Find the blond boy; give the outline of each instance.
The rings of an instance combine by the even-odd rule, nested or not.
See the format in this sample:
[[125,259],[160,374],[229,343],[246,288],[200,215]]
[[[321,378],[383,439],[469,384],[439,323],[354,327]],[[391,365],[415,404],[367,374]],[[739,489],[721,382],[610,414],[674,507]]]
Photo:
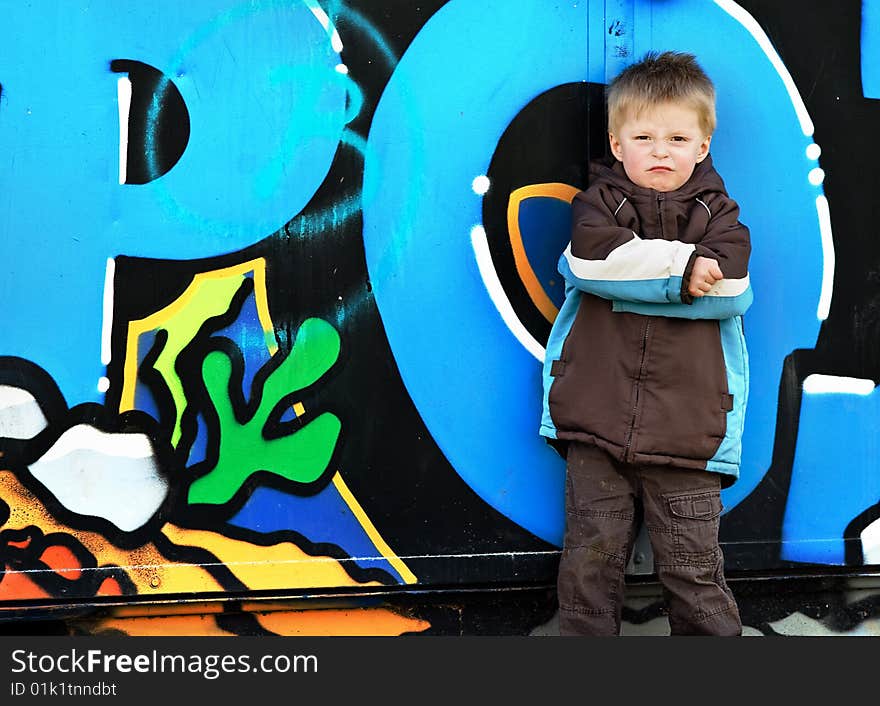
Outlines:
[[591,164],[589,186],[572,200],[572,239],[558,263],[566,282],[566,298],[549,336],[544,367],[544,411],[540,433],[566,458],[566,529],[557,582],[561,634],[619,635],[626,565],[640,521],[645,523],[653,551],[655,570],[662,585],[672,634],[740,635],[742,627],[736,602],[725,580],[718,531],[722,507],[719,491],[738,479],[744,416],[748,392],[748,359],[741,317],[753,300],[748,274],[750,235],[712,162],[709,149],[716,122],[714,86],[692,55],[678,52],[651,53],[619,74],[607,88],[609,140],[613,161]]

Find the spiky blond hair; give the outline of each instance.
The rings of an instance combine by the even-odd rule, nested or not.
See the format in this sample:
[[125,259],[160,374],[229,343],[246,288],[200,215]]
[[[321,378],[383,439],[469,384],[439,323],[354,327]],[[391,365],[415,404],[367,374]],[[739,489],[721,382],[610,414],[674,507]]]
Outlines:
[[609,130],[615,134],[627,118],[639,116],[644,110],[665,103],[685,104],[696,111],[699,123],[706,136],[712,135],[716,127],[715,96],[714,85],[692,54],[683,52],[667,51],[661,53],[652,51],[647,53],[641,60],[627,67],[616,76],[606,88],[606,96]]

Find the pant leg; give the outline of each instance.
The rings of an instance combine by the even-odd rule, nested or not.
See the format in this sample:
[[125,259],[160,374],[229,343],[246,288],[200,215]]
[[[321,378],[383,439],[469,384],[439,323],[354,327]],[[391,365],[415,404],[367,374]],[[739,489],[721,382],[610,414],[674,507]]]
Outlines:
[[591,445],[572,443],[568,450],[565,494],[566,520],[564,543],[557,580],[559,607],[559,627],[561,635],[618,635],[620,630],[625,568],[634,539],[634,499],[632,478],[620,473],[617,465],[607,453]]
[[742,625],[736,601],[724,578],[722,552],[718,543],[718,532],[722,508],[719,476],[715,473],[667,467],[645,468],[639,471],[646,523],[654,555],[655,568],[665,593],[672,635],[703,635],[734,636],[741,635]]

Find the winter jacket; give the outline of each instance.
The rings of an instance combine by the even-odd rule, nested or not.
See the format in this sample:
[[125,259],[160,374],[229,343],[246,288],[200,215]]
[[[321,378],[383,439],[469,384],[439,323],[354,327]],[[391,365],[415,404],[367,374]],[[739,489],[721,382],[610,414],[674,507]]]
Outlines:
[[[747,267],[751,248],[748,228],[738,221],[739,207],[728,195],[709,155],[695,169],[690,179],[676,191],[662,193],[632,184],[619,163],[590,165],[590,187],[573,198],[571,241],[557,264],[566,284],[566,297],[549,334],[543,370],[544,392],[541,434],[563,455],[570,439],[595,444],[625,463],[667,465],[720,472],[723,488],[738,479],[749,380],[748,359],[742,317],[753,300]],[[698,254],[717,260],[724,276],[704,297],[694,298],[687,293],[690,272]]]

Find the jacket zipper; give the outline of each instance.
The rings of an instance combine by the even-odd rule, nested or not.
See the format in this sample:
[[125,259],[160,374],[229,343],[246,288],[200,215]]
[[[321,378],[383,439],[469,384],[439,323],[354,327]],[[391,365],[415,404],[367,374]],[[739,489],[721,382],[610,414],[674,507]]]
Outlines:
[[651,328],[652,318],[647,316],[643,334],[639,370],[635,385],[634,399],[630,423],[624,450],[624,462],[632,464],[633,458],[632,444],[640,400],[640,392],[645,370],[647,346]]
[[659,238],[665,239],[663,224],[662,203],[665,199],[664,195],[662,193],[658,193],[656,197],[657,214],[659,231]]
[[[635,384],[634,399],[630,423],[624,450],[624,462],[631,463],[633,459],[632,441],[640,402],[640,393],[645,369],[647,345],[651,326],[652,319],[647,317],[643,337],[638,377]],[[665,198],[662,193],[657,193],[656,198],[657,217],[660,238],[665,238],[663,230],[662,204]]]

